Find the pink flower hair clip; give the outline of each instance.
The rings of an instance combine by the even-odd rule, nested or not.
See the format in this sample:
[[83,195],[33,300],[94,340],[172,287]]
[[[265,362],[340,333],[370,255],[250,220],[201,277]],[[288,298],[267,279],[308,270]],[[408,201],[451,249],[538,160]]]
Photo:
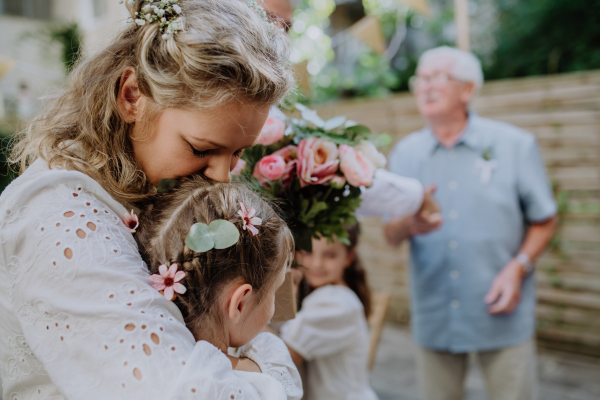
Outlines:
[[163,264],[159,268],[159,274],[154,274],[149,277],[149,280],[154,283],[152,287],[160,292],[164,295],[165,299],[169,301],[174,300],[175,296],[175,292],[183,295],[187,289],[183,284],[179,283],[187,274],[183,271],[177,271],[178,265],[174,263],[167,270],[167,266]]
[[240,202],[241,210],[238,211],[238,213],[241,217],[243,221],[243,229],[251,232],[253,236],[257,235],[260,231],[255,227],[262,224],[262,219],[254,216],[256,215],[256,210],[252,207],[247,211],[243,202]]
[[129,230],[132,233],[136,233],[136,229],[137,229],[139,225],[139,221],[138,216],[134,213],[133,209],[132,209],[130,214],[126,213],[122,216],[122,220],[125,225]]

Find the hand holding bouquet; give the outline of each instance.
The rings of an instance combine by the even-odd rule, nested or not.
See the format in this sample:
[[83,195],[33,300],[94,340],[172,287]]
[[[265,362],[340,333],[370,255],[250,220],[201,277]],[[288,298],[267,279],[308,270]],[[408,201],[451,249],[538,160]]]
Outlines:
[[340,116],[324,121],[315,112],[302,105],[296,104],[302,117],[298,119],[292,118],[286,132],[285,124],[281,120],[269,117],[255,146],[246,150],[232,174],[237,175],[236,180],[244,181],[262,194],[277,200],[283,217],[288,223],[294,234],[297,248],[311,251],[311,237],[335,237],[342,242],[347,242],[347,234],[343,225],[355,223],[354,213],[360,204],[360,187],[371,186],[376,169],[384,166],[387,160],[377,149],[376,144],[382,145],[389,144],[389,137],[385,135],[373,135],[368,128]]

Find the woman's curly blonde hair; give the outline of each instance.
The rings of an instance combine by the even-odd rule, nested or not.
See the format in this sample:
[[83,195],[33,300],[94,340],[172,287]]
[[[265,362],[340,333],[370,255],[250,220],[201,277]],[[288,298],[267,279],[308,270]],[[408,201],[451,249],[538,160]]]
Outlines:
[[[81,60],[71,74],[65,90],[47,100],[41,114],[25,125],[18,136],[10,158],[11,163],[20,164],[21,173],[36,158],[42,158],[49,166],[79,171],[95,179],[117,200],[131,202],[141,200],[153,192],[153,187],[134,159],[129,133],[133,125],[125,121],[119,110],[117,98],[122,73],[129,67],[135,70],[140,92],[147,97],[152,115],[146,116],[145,121],[152,121],[160,111],[170,107],[194,110],[206,109],[237,101],[260,105],[274,105],[281,101],[293,85],[292,71],[288,63],[289,40],[284,33],[271,31],[266,23],[251,9],[239,0],[180,0],[184,29],[172,38],[164,41],[158,23],[146,23],[143,27],[131,22],[103,49],[85,60]],[[136,0],[132,2],[125,2],[133,18],[145,2]]]

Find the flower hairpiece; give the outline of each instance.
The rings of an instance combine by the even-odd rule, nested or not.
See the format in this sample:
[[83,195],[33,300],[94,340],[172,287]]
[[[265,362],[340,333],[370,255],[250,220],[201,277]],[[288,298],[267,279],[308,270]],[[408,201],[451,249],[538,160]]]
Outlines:
[[136,233],[136,229],[137,229],[139,225],[139,221],[138,216],[134,213],[133,209],[132,209],[130,214],[126,213],[122,215],[122,220],[125,225],[129,230],[132,233]]
[[257,235],[260,231],[255,227],[262,224],[262,219],[254,216],[256,215],[256,211],[252,206],[248,211],[243,202],[240,202],[241,209],[237,212],[241,217],[243,221],[243,229],[251,232],[253,236]]
[[187,289],[183,284],[179,283],[187,274],[183,271],[177,271],[178,265],[174,263],[167,270],[167,266],[163,264],[159,268],[159,274],[154,274],[149,277],[149,279],[153,284],[153,288],[161,292],[168,301],[174,300],[175,296],[175,293],[184,294]]
[[268,28],[270,32],[274,31],[276,26],[274,22],[270,19],[267,13],[264,9],[260,4],[264,2],[264,0],[239,0],[243,2],[251,9],[266,23]]
[[[147,0],[143,0],[144,5],[141,8],[140,12],[135,13],[136,19],[130,18],[128,22],[134,22],[138,25],[142,26],[148,23],[159,22],[162,38],[166,40],[172,38],[173,35],[183,30],[182,10],[178,0],[163,0],[157,1]],[[132,5],[133,0],[126,0]],[[122,4],[124,0],[118,0]]]

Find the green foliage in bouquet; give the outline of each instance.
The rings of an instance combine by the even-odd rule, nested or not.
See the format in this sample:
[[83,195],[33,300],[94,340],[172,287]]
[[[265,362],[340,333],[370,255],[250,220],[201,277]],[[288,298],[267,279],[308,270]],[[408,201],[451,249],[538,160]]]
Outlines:
[[[291,118],[285,135],[276,135],[273,143],[254,146],[244,151],[242,159],[245,166],[234,179],[245,183],[264,196],[274,201],[282,218],[288,223],[294,235],[297,248],[312,251],[311,238],[325,237],[332,240],[335,236],[341,243],[349,243],[345,226],[356,222],[355,213],[360,205],[361,186],[369,186],[377,165],[367,159],[359,149],[366,141],[373,150],[378,146],[387,146],[392,139],[387,135],[374,135],[367,127],[348,120],[344,117],[335,117],[326,121],[320,118],[316,112],[298,103],[296,107],[301,114],[301,118]],[[307,167],[310,173],[313,159],[317,161],[327,156],[329,161],[323,168],[328,171],[324,176],[316,169],[311,182],[307,182]],[[275,166],[275,173],[271,177],[280,175],[283,165],[279,157],[285,158],[285,171],[278,179],[267,179],[261,173],[261,167]],[[315,153],[305,150],[314,144]],[[363,180],[357,181],[356,175],[362,176]],[[358,158],[363,163],[353,162]]]

